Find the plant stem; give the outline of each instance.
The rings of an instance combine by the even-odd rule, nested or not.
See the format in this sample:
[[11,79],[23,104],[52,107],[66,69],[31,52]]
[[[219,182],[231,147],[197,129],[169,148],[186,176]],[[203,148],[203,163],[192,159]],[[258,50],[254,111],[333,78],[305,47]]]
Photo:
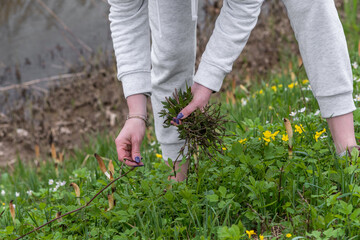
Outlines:
[[102,189],[85,205],[79,208],[72,211],[66,213],[49,221],[46,223],[27,233],[14,240],[16,240],[21,239],[30,234],[36,231],[53,222],[63,217],[79,211],[84,208],[90,205],[91,202],[100,194],[115,182],[121,178],[125,176],[129,173],[135,169],[134,167],[132,168],[124,174],[118,177],[112,181]]

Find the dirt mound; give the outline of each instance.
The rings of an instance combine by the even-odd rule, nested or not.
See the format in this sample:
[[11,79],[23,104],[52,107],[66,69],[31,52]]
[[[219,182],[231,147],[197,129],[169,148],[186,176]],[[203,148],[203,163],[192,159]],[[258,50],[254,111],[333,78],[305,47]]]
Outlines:
[[35,146],[39,144],[41,155],[50,154],[50,148],[49,141],[53,141],[58,149],[57,151],[70,150],[81,145],[86,142],[86,137],[94,133],[101,132],[106,130],[116,132],[121,128],[127,111],[127,107],[123,95],[121,85],[117,80],[114,73],[101,71],[96,74],[77,79],[73,79],[71,82],[59,83],[57,87],[52,88],[49,93],[44,97],[30,100],[15,109],[11,110],[8,114],[0,114],[0,166],[4,165],[8,162],[14,162],[18,156],[22,159],[34,158],[35,154]]

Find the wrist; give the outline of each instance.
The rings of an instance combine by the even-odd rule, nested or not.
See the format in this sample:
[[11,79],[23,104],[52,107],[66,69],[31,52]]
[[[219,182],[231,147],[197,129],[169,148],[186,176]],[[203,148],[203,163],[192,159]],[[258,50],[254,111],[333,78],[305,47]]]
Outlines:
[[127,103],[129,111],[129,115],[141,115],[146,117],[147,113],[146,106],[147,99],[145,95],[143,94],[134,94],[136,95],[132,95],[127,98]]
[[133,119],[138,119],[144,121],[145,125],[148,126],[149,124],[148,120],[146,115],[144,115],[136,114],[138,115],[131,114],[127,115],[127,116],[126,120]]

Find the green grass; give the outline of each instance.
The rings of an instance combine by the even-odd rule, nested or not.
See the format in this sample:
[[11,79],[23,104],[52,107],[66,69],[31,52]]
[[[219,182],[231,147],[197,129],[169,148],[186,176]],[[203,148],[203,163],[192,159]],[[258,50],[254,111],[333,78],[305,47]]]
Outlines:
[[[77,213],[64,217],[61,222],[54,222],[24,239],[248,239],[247,231],[253,230],[257,236],[262,235],[267,239],[360,239],[360,161],[356,158],[337,158],[326,121],[316,114],[318,106],[310,91],[302,69],[283,69],[282,73],[253,86],[248,90],[239,87],[220,96],[223,111],[233,121],[227,125],[229,136],[224,139],[226,146],[225,155],[217,154],[214,162],[201,156],[199,171],[190,175],[188,183],[174,184],[171,190],[164,191],[170,182],[166,179],[171,170],[159,159],[160,150],[151,131],[145,139],[142,148],[145,166],[137,169],[116,183],[116,206],[107,212],[109,190],[100,195],[90,206]],[[96,152],[103,157],[115,160],[117,156],[112,138],[104,134],[70,156],[65,155],[64,163],[56,169],[52,159],[43,159],[38,167],[25,165],[19,160],[12,173],[2,170],[0,186],[0,212],[5,211],[0,218],[0,239],[13,239],[54,218],[57,212],[65,213],[83,205],[109,182],[92,155]],[[294,130],[302,126],[302,131],[294,132],[294,153],[291,159],[288,154],[285,128],[283,124],[283,117],[289,118]],[[81,189],[80,201],[76,198],[73,188],[68,185],[74,181]],[[356,132],[360,133],[360,110],[354,113]],[[9,200],[14,200],[16,214],[13,222],[9,209]],[[360,84],[354,81],[354,96],[360,92]],[[119,176],[120,164],[115,161],[115,177]],[[66,181],[65,185],[54,190],[56,182]],[[355,77],[360,77],[360,68],[353,69]],[[314,136],[325,128],[325,132],[316,140]],[[359,57],[352,53],[352,62],[359,61]],[[265,131],[270,131],[274,138],[264,136]],[[29,190],[33,191],[32,195],[26,194]],[[84,162],[87,154],[91,156]],[[288,116],[292,112],[297,115]]]
[[343,6],[344,16],[342,19],[342,24],[346,35],[349,48],[350,51],[360,51],[359,47],[360,35],[360,13],[359,15],[360,9],[360,4],[359,0],[345,0]]

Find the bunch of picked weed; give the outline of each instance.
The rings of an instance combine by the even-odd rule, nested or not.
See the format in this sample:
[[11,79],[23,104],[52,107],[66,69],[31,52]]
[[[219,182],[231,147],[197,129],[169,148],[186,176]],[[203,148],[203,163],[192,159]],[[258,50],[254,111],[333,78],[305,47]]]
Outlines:
[[[179,135],[179,139],[185,140],[184,146],[180,149],[178,157],[175,161],[181,161],[183,155],[189,162],[192,156],[197,156],[204,153],[206,157],[212,160],[216,159],[214,153],[218,152],[223,154],[223,138],[226,134],[225,123],[229,122],[221,112],[221,104],[207,104],[204,108],[196,110],[186,118],[181,120],[181,124],[177,126],[177,128]],[[191,92],[191,88],[187,87],[184,91],[180,90],[180,91],[175,90],[172,97],[166,98],[166,101],[162,102],[163,106],[163,110],[159,112],[160,116],[165,118],[163,126],[167,128],[171,126],[171,122],[175,116],[190,103],[193,97]],[[197,162],[195,162],[195,166],[197,169]]]

